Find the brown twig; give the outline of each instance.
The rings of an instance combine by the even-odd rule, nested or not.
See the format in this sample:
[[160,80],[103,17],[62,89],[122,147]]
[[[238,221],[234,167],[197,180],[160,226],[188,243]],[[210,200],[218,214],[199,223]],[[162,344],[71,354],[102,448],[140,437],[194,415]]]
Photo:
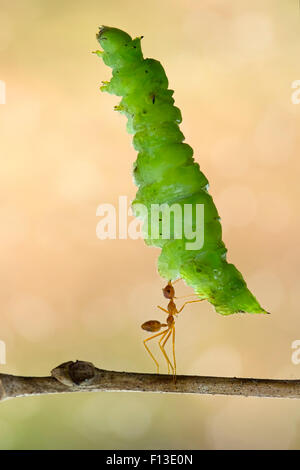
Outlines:
[[250,396],[255,397],[290,398],[300,398],[300,380],[284,380],[262,379],[219,377],[187,376],[177,376],[175,384],[171,375],[162,375],[109,371],[96,368],[92,363],[81,361],[70,361],[60,365],[51,371],[51,376],[45,377],[23,377],[5,374],[0,374],[0,401],[21,396],[33,396],[47,394],[78,392],[119,391],[153,392],[164,393],[198,394]]

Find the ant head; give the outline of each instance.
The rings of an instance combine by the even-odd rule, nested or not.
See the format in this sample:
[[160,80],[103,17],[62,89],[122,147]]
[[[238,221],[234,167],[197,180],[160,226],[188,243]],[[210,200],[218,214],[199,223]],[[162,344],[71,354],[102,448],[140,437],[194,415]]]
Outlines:
[[169,281],[167,285],[162,289],[163,293],[164,296],[168,299],[173,299],[175,295],[175,291],[173,286],[172,285],[170,281]]

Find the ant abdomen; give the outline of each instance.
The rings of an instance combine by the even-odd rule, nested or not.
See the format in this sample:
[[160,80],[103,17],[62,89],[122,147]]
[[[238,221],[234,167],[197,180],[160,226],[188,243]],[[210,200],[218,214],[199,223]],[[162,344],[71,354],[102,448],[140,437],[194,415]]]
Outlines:
[[143,329],[150,332],[156,332],[160,330],[163,327],[167,326],[166,324],[162,324],[162,323],[156,320],[151,320],[142,324],[141,327]]

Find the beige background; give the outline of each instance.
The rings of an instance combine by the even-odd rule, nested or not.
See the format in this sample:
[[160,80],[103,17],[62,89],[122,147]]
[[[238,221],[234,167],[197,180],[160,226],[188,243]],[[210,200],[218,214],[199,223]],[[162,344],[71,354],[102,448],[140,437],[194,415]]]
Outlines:
[[[0,77],[7,85],[7,104],[0,106],[0,307],[1,317],[0,338],[7,344],[7,365],[0,366],[0,371],[24,374],[47,374],[52,367],[67,360],[85,359],[107,369],[152,372],[153,367],[142,346],[145,333],[139,328],[142,322],[151,318],[164,319],[155,306],[159,303],[165,305],[161,292],[164,283],[155,270],[159,250],[147,248],[142,241],[124,240],[101,241],[96,238],[96,208],[101,202],[116,203],[119,195],[134,197],[136,189],[131,178],[131,168],[136,155],[125,129],[125,118],[112,111],[118,98],[99,93],[100,82],[110,77],[110,70],[90,52],[98,48],[95,36],[99,25],[106,24],[124,29],[134,36],[143,35],[144,56],[157,58],[165,66],[177,105],[183,113],[183,131],[210,183],[210,189],[220,213],[230,260],[242,271],[250,287],[266,309],[273,313],[268,317],[245,315],[222,317],[207,303],[191,305],[177,321],[177,348],[178,372],[215,375],[296,378],[300,377],[300,367],[291,362],[291,342],[300,338],[299,295],[299,139],[300,106],[291,103],[292,81],[300,79],[299,58],[300,8],[296,0],[255,0],[239,2],[233,0],[69,1],[0,0]],[[297,401],[211,397],[168,396],[112,393],[18,399],[0,406],[0,448],[9,448],[188,448],[300,448],[300,409]],[[183,294],[189,291],[182,285],[177,291]]]

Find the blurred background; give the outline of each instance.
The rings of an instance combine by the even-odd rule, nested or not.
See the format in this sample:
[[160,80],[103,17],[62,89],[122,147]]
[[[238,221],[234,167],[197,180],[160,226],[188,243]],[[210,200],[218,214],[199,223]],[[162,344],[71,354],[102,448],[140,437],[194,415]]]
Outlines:
[[[136,190],[130,174],[136,155],[125,129],[125,118],[112,110],[119,99],[99,91],[100,82],[110,78],[110,70],[91,52],[99,47],[94,36],[101,24],[119,27],[134,36],[143,35],[144,55],[162,61],[183,117],[182,130],[210,184],[210,188],[221,217],[228,258],[243,274],[249,287],[272,316],[234,315],[226,318],[216,314],[208,302],[188,306],[177,322],[177,373],[291,379],[300,377],[300,365],[292,364],[292,342],[300,338],[299,293],[299,197],[300,105],[292,104],[292,82],[300,79],[299,54],[300,17],[298,0],[199,0],[126,0],[45,1],[29,0],[15,2],[0,0],[0,79],[6,83],[6,105],[0,105],[0,308],[1,316],[0,339],[6,343],[7,365],[0,365],[1,372],[29,375],[47,375],[52,368],[67,360],[86,359],[105,369],[153,372],[153,365],[143,348],[141,324],[148,319],[164,319],[155,305],[166,305],[160,289],[165,285],[155,269],[159,250],[145,246],[143,240],[99,240],[96,236],[96,209],[100,203],[117,203],[120,194],[133,200]],[[298,401],[243,398],[117,393],[100,393],[23,398],[0,404],[0,448],[5,449],[266,449],[300,449],[300,410]],[[176,289],[180,296],[191,292],[183,283]]]

